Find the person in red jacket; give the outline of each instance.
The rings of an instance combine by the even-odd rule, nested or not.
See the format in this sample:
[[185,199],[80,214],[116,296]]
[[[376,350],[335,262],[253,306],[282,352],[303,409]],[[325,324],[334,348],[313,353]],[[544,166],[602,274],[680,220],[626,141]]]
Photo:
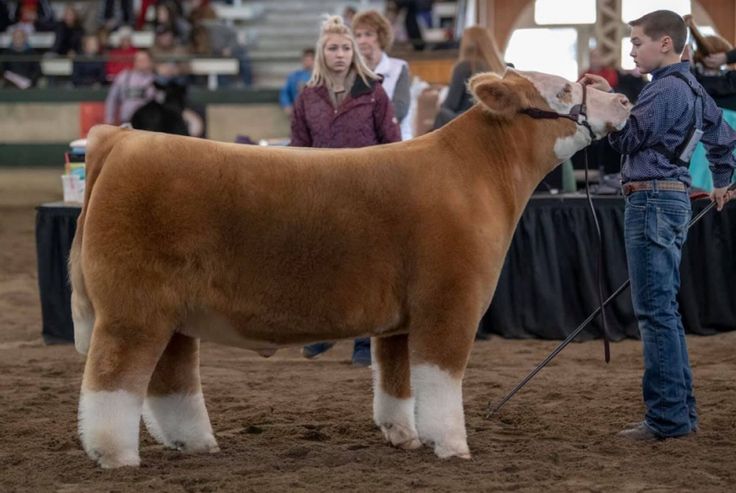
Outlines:
[[[329,148],[356,148],[401,141],[400,129],[389,98],[382,86],[380,78],[367,67],[358,50],[357,44],[350,30],[339,16],[331,16],[323,24],[320,37],[317,43],[312,77],[295,102],[291,130],[291,146]],[[367,366],[371,363],[369,338],[355,339],[352,361],[355,366]],[[303,350],[304,357],[312,359],[332,347],[333,343],[324,342],[305,346]]]
[[[129,27],[125,26],[119,29],[119,46],[107,51],[107,55],[108,61],[106,65],[106,75],[108,82],[113,82],[117,75],[127,69],[132,69],[134,65],[134,59],[138,49],[133,46],[132,41],[132,31]],[[106,45],[101,45],[101,49],[104,51]]]

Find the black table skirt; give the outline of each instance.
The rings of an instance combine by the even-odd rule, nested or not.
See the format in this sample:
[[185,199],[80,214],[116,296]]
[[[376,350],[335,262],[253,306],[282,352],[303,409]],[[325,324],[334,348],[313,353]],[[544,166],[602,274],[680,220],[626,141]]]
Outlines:
[[[494,334],[512,338],[562,339],[575,329],[597,306],[596,262],[597,239],[591,214],[584,197],[532,197],[517,227],[493,300],[478,329],[478,336],[482,338]],[[722,213],[711,212],[691,229],[685,246],[681,268],[682,284],[679,299],[682,317],[687,333],[710,334],[736,329],[736,291],[728,282],[736,273],[736,204],[729,204]],[[43,319],[43,337],[49,343],[73,340],[67,267],[67,260],[80,208],[46,203],[37,209],[36,228],[39,282]],[[594,200],[604,240],[604,294],[605,298],[627,280],[627,273],[623,239],[624,205],[620,197],[607,197]],[[609,331],[613,339],[638,336],[629,293],[627,289],[606,310]],[[600,322],[596,319],[578,338],[585,339],[601,337]],[[709,202],[702,200],[694,203],[694,214]]]

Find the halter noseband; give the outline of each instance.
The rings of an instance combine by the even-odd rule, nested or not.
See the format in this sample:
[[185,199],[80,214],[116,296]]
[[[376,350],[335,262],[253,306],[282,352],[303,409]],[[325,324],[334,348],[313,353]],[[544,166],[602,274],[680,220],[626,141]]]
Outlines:
[[555,112],[543,110],[533,107],[522,109],[520,112],[529,116],[535,119],[554,119],[565,118],[571,120],[577,124],[585,127],[588,131],[591,137],[591,141],[595,141],[596,139],[595,135],[588,121],[587,113],[586,96],[587,96],[585,84],[581,84],[582,90],[582,103],[573,106],[568,114],[563,114]]

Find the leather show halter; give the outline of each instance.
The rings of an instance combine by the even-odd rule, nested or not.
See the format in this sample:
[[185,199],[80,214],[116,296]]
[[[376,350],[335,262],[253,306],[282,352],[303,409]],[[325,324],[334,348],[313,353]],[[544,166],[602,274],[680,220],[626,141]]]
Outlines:
[[535,119],[556,119],[563,118],[568,119],[574,122],[578,125],[584,126],[588,131],[591,137],[591,141],[595,141],[596,137],[588,121],[586,100],[587,96],[586,84],[580,84],[582,88],[582,102],[573,106],[567,114],[544,110],[533,107],[522,109],[520,112],[529,116]]

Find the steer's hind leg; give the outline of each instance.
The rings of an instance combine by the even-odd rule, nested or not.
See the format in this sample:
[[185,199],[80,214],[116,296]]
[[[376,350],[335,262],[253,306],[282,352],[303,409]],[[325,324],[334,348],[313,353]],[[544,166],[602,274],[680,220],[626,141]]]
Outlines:
[[104,468],[139,465],[139,431],[142,404],[151,375],[171,335],[170,324],[149,320],[145,322],[126,319],[112,319],[104,314],[98,314],[95,324],[84,372],[79,405],[79,431],[82,444],[88,455]]
[[168,447],[191,453],[204,452],[218,452],[218,446],[214,437],[201,388],[199,369],[199,340],[177,333],[172,337],[158,362],[149,384],[143,407],[143,416],[147,429],[156,440]]
[[462,379],[474,338],[477,321],[470,320],[467,313],[459,313],[436,306],[436,315],[429,319],[417,317],[411,331],[409,342],[411,357],[411,379],[416,401],[416,421],[418,434],[423,443],[434,447],[435,454],[441,458],[455,457],[470,458],[470,452],[467,444],[462,397]]
[[421,446],[415,426],[414,405],[414,399],[411,393],[409,360],[407,336],[402,335],[388,337],[374,338],[371,345],[372,351],[373,385],[374,389],[373,412],[375,424],[381,429],[386,440],[396,447],[407,449],[414,449]]

